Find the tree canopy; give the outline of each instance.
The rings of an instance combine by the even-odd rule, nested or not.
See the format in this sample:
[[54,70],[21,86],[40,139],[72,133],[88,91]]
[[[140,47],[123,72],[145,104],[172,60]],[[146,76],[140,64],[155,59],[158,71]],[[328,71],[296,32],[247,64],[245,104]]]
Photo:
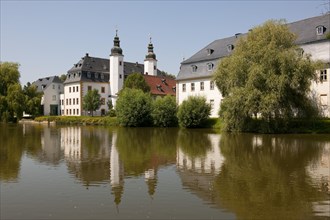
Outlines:
[[84,95],[83,102],[83,106],[84,110],[90,111],[92,114],[93,117],[93,112],[100,108],[101,104],[100,95],[96,89],[92,89],[94,90],[89,90],[85,96]]
[[142,74],[138,73],[133,73],[128,76],[124,83],[124,88],[136,89],[140,89],[144,92],[148,92],[150,91],[150,87],[146,82]]
[[317,114],[317,110],[313,102],[308,95],[310,88],[311,80],[315,78],[316,63],[312,62],[309,55],[303,55],[295,44],[296,36],[290,32],[286,24],[282,21],[269,21],[255,28],[246,35],[240,38],[232,54],[228,57],[221,59],[215,72],[214,77],[217,86],[224,97],[221,107],[220,114],[224,121],[225,129],[242,131],[251,129],[251,120],[257,117],[265,123],[264,131],[271,132],[280,128],[290,119],[297,117],[307,117]]

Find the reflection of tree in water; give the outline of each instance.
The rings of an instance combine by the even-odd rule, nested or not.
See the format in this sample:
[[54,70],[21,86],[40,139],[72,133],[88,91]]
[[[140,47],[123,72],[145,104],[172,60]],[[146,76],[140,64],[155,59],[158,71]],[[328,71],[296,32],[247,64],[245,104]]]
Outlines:
[[22,156],[24,151],[27,151],[27,154],[33,156],[37,155],[41,150],[40,134],[42,127],[38,126],[33,126],[18,124],[0,124],[0,161],[0,180],[13,181],[17,179],[20,169],[20,165]]
[[225,162],[219,175],[215,181],[215,185],[217,197],[223,206],[236,213],[238,218],[245,219],[303,219],[312,213],[313,209],[310,199],[313,198],[318,201],[323,195],[317,189],[311,186],[310,182],[310,178],[306,173],[306,166],[319,158],[322,151],[323,142],[313,140],[309,135],[308,139],[303,136],[284,137],[278,136],[260,136],[245,134],[224,134],[220,141],[221,151],[225,158]]
[[211,149],[211,144],[210,140],[208,136],[208,133],[202,130],[196,129],[181,129],[179,132],[178,141],[178,145],[182,150],[185,153],[192,158],[205,156],[207,152],[207,151]]
[[119,152],[120,158],[124,165],[126,175],[134,175],[138,176],[142,174],[149,169],[155,169],[161,165],[167,164],[170,162],[175,162],[176,154],[176,145],[177,129],[137,128],[118,128],[117,133],[117,139],[116,146]]

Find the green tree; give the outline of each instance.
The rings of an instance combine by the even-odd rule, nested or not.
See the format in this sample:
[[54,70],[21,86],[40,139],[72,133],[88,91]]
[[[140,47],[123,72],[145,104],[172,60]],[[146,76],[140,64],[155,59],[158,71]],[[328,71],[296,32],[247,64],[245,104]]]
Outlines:
[[220,115],[224,121],[224,126],[226,130],[248,131],[256,127],[251,123],[257,121],[253,120],[257,115],[261,120],[260,129],[266,132],[270,132],[285,127],[290,119],[297,116],[302,117],[317,115],[317,109],[308,95],[311,81],[315,77],[316,63],[312,62],[309,55],[302,56],[294,42],[297,37],[289,31],[287,25],[282,21],[269,21],[261,26],[255,28],[244,37],[239,40],[232,55],[221,60],[215,73],[214,78],[217,86],[224,97],[221,107]]
[[151,115],[153,119],[154,125],[161,127],[167,127],[176,126],[177,124],[177,116],[176,118],[177,108],[176,101],[175,97],[168,95],[164,97],[157,97],[157,98],[152,104],[152,111]]
[[117,116],[116,115],[115,109],[113,107],[112,101],[110,98],[107,102],[108,108],[109,109],[108,116],[113,117]]
[[25,103],[24,97],[19,81],[20,76],[19,67],[19,63],[6,62],[2,62],[4,63],[0,63],[0,117],[1,121],[14,121],[22,117],[23,108]]
[[66,74],[63,74],[59,76],[60,79],[63,83],[65,81],[67,77]]
[[148,92],[150,91],[150,87],[146,82],[142,74],[138,73],[133,73],[128,76],[124,83],[124,88],[139,89],[140,89],[144,92]]
[[94,90],[89,90],[85,96],[84,95],[83,102],[83,106],[84,110],[90,111],[92,114],[93,117],[93,112],[100,108],[101,104],[100,95],[96,89],[92,89]]
[[41,114],[41,103],[42,93],[38,92],[36,86],[32,85],[28,81],[27,85],[25,85],[23,89],[23,93],[25,96],[25,105],[24,109],[25,113],[32,115],[32,117],[35,117]]
[[122,90],[116,103],[116,112],[119,122],[122,126],[133,127],[143,126],[147,126],[151,124],[151,104],[152,100],[150,94],[145,93],[139,89],[133,89],[127,88]]
[[183,101],[179,108],[177,115],[180,126],[188,128],[193,128],[200,127],[209,117],[211,109],[210,105],[206,103],[206,99],[204,97],[198,96],[190,96],[188,99]]
[[172,74],[168,73],[164,71],[160,71],[160,75],[166,77],[173,78],[171,79],[176,79],[176,76]]

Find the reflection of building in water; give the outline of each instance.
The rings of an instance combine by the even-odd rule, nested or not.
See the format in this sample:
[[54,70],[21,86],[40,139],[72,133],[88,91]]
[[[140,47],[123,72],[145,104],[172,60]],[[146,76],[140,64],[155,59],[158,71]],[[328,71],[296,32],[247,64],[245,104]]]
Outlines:
[[215,197],[215,190],[213,185],[214,183],[214,179],[220,171],[223,163],[224,162],[224,158],[221,153],[219,144],[221,136],[218,134],[207,134],[209,141],[210,139],[211,146],[210,150],[207,151],[205,155],[201,156],[191,157],[182,151],[178,145],[177,158],[177,165],[182,183],[185,188],[197,195],[204,200],[208,202],[214,203]]
[[152,199],[153,197],[153,196],[156,190],[157,182],[157,170],[153,169],[149,169],[145,171],[145,180],[147,184],[148,188],[148,193],[151,197]]
[[117,206],[119,205],[121,201],[121,197],[123,193],[124,187],[124,169],[123,164],[120,160],[118,151],[116,145],[117,133],[114,132],[112,135],[112,141],[110,153],[110,181],[112,192],[111,194],[113,194],[115,198],[114,201]]
[[205,153],[207,154],[202,156],[197,156],[193,158],[188,155],[184,152],[182,150],[179,145],[177,152],[177,165],[180,170],[188,170],[192,171],[196,173],[210,173],[214,174],[219,173],[224,160],[224,158],[221,154],[219,144],[220,139],[220,135],[216,134],[208,134],[208,139],[210,140],[211,144],[211,149]]
[[45,126],[43,126],[43,132],[41,135],[41,143],[42,151],[40,156],[39,154],[39,159],[44,162],[55,164],[59,164],[61,160],[62,153],[60,145],[60,135],[57,130],[51,127]]
[[[315,184],[322,192],[327,194],[330,195],[330,143],[327,143],[322,153],[320,160],[319,160],[312,164],[307,167],[307,171],[312,178],[313,184]],[[319,216],[323,216],[330,217],[330,200],[327,200],[323,201],[313,202],[313,208],[315,215]]]
[[66,160],[69,172],[73,174],[79,180],[88,188],[91,185],[100,184],[108,182],[109,178],[109,173],[107,172],[109,168],[109,159],[110,151],[109,136],[108,132],[104,132],[101,128],[79,127],[65,127],[61,129],[61,147],[64,151],[65,160]]
[[61,148],[64,149],[64,154],[66,159],[79,161],[81,156],[81,127],[65,127],[60,129],[61,131]]

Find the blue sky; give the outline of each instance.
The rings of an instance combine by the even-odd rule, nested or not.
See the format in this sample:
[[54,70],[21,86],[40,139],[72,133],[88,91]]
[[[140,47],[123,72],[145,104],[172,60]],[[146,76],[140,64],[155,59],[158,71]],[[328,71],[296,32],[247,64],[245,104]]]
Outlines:
[[80,1],[76,0],[72,1],[23,1],[1,0],[1,33],[0,58],[2,62],[7,61],[20,63],[21,83],[25,85],[28,81],[32,82],[42,77],[64,74],[87,53],[95,57],[108,58],[112,47],[116,28],[121,41],[125,61],[142,63],[147,52],[147,45],[151,35],[158,61],[158,68],[167,72],[177,75],[182,60],[189,57],[216,39],[232,36],[236,33],[245,33],[251,28],[261,24],[270,19],[286,19],[287,23],[320,15],[328,10],[330,1],[324,0],[298,1],[162,1]]

